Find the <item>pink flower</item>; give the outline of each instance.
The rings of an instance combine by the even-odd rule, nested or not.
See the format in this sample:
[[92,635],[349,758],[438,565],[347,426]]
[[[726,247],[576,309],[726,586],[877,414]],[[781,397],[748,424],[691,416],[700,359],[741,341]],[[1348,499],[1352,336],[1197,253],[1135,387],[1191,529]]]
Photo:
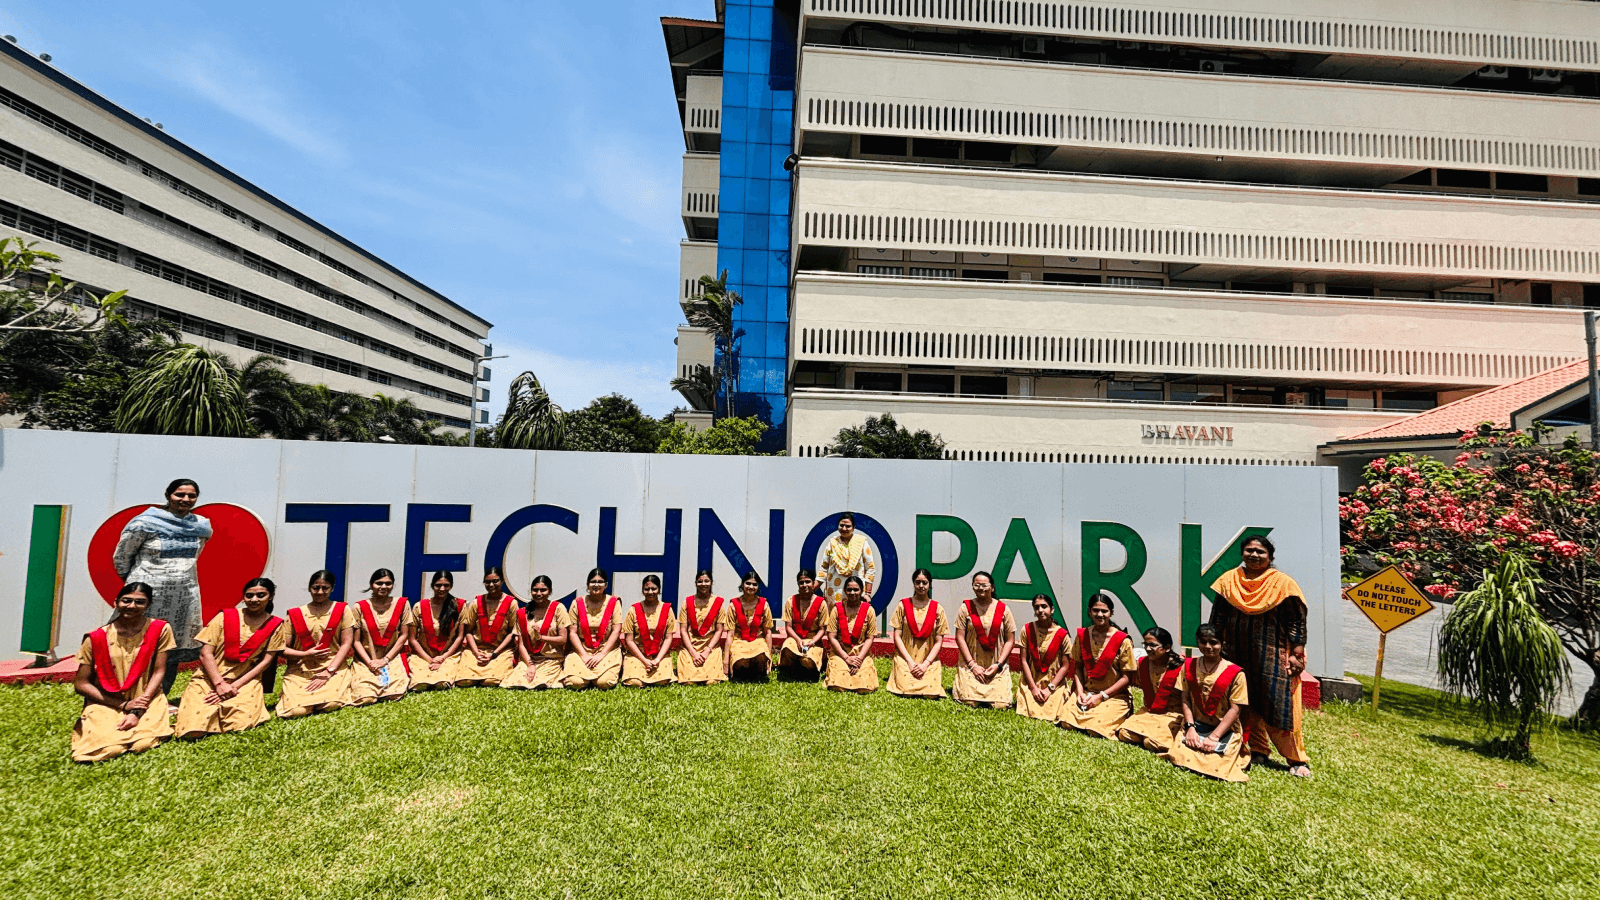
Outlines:
[[1531,472],[1531,467],[1526,463],[1522,463],[1515,467],[1514,471],[1520,474]]
[[1582,550],[1576,543],[1569,541],[1556,541],[1551,548],[1556,555],[1565,559],[1570,559],[1578,557],[1582,554]]
[[1457,589],[1449,584],[1441,583],[1428,585],[1424,588],[1427,592],[1439,597],[1447,600],[1455,596],[1459,593]]

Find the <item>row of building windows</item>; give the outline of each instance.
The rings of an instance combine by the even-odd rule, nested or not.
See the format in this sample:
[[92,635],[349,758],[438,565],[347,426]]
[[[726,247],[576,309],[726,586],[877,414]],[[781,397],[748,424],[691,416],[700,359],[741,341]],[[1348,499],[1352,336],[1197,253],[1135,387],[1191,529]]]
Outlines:
[[[1317,464],[1307,460],[1288,460],[1194,456],[1138,455],[1029,451],[970,450],[946,448],[943,455],[945,460],[1104,464],[1164,464],[1309,466]],[[796,456],[808,458],[826,457],[827,453],[826,445],[801,445],[796,448]]]

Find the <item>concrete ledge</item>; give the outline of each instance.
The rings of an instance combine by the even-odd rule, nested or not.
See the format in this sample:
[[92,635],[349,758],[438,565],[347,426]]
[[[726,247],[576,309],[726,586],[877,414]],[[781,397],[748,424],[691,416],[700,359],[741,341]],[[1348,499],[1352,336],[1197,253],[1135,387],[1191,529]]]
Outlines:
[[1357,703],[1362,700],[1364,687],[1358,680],[1344,676],[1324,676],[1319,679],[1321,693],[1329,699],[1346,702]]

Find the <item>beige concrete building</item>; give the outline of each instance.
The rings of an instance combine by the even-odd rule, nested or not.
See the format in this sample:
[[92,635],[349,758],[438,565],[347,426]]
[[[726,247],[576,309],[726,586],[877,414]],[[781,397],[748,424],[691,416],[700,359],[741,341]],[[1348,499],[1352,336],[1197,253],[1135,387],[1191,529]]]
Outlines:
[[98,292],[128,289],[126,308],[132,315],[157,315],[175,322],[189,341],[244,359],[261,352],[281,357],[293,378],[344,392],[405,397],[452,428],[466,428],[477,380],[477,363],[491,324],[172,137],[9,41],[0,41],[0,234],[20,234],[62,257],[61,275]]

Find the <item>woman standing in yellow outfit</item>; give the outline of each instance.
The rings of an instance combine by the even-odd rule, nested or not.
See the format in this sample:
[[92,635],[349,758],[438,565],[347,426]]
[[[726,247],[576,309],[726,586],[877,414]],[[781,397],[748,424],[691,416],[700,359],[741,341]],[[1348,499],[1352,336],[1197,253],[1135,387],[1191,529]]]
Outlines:
[[1185,660],[1175,684],[1182,692],[1182,724],[1176,728],[1168,750],[1161,756],[1177,766],[1221,780],[1241,783],[1247,781],[1249,732],[1245,722],[1249,697],[1246,679],[1240,667],[1222,658],[1221,631],[1208,623],[1197,628],[1197,644],[1202,657]]
[[1132,714],[1132,702],[1129,690],[1130,676],[1136,667],[1129,636],[1111,623],[1115,602],[1104,592],[1100,592],[1090,604],[1089,611],[1092,627],[1078,630],[1071,649],[1073,690],[1070,698],[1060,708],[1060,724],[1104,738],[1115,739],[1117,729]]
[[402,697],[409,690],[410,682],[402,652],[411,640],[414,627],[413,613],[405,598],[395,599],[392,595],[394,576],[391,570],[380,568],[369,579],[370,599],[358,601],[356,613],[356,638],[352,647],[359,662],[352,670],[352,705],[361,706]]
[[663,601],[661,581],[654,573],[644,576],[641,586],[642,601],[634,605],[623,621],[622,641],[626,651],[622,673],[622,684],[629,687],[662,686],[674,683],[675,677],[672,656],[672,645],[677,629],[676,618],[670,605]]
[[312,575],[308,588],[312,602],[290,610],[285,627],[292,629],[292,641],[281,651],[288,661],[276,713],[281,718],[292,718],[315,712],[337,710],[351,702],[350,665],[355,620],[353,611],[346,603],[330,601],[336,577],[330,571],[320,570]]
[[957,671],[952,693],[954,699],[970,706],[1009,707],[1013,701],[1012,682],[1008,659],[1016,639],[1016,625],[1006,605],[994,598],[992,575],[981,570],[972,577],[973,598],[963,601],[963,610],[954,630],[962,665]]
[[457,655],[457,686],[498,686],[511,672],[515,657],[512,648],[517,636],[513,626],[516,598],[505,590],[504,572],[499,566],[487,568],[483,581],[485,593],[476,597],[474,602],[463,605],[461,621],[466,647]]
[[431,584],[433,596],[419,601],[413,610],[414,623],[407,669],[413,691],[448,688],[453,686],[457,673],[457,654],[464,639],[460,626],[461,602],[452,596],[453,574],[441,569],[434,574]]
[[1182,724],[1181,695],[1175,684],[1184,659],[1174,651],[1171,634],[1161,627],[1153,627],[1143,634],[1146,656],[1139,660],[1134,683],[1140,688],[1143,700],[1141,708],[1121,725],[1116,735],[1119,739],[1160,753],[1169,749],[1173,732]]
[[569,643],[570,651],[564,663],[562,680],[567,689],[578,690],[591,688],[610,689],[618,684],[622,662],[622,654],[619,643],[623,615],[620,598],[608,595],[609,574],[599,568],[593,568],[586,579],[587,594],[573,603],[573,624],[569,632],[575,639]]
[[732,627],[728,629],[727,644],[727,673],[730,679],[736,676],[742,680],[765,680],[770,676],[772,657],[771,635],[774,623],[768,601],[760,595],[761,581],[756,572],[746,572],[741,582],[741,594],[734,602]]
[[676,663],[678,681],[684,684],[716,684],[727,680],[724,647],[731,616],[723,598],[712,596],[712,577],[709,570],[702,569],[695,574],[696,593],[686,598],[679,619],[680,648]]
[[874,587],[876,568],[874,557],[865,537],[855,530],[855,515],[847,511],[840,516],[837,534],[830,539],[823,551],[822,573],[826,586],[825,592],[835,602],[842,600],[845,579],[853,576],[862,581],[863,595],[870,601]]
[[564,687],[561,680],[566,652],[571,632],[571,617],[563,604],[552,600],[553,585],[549,576],[537,575],[530,583],[528,603],[516,610],[516,666],[500,685],[503,689],[540,690]]
[[944,698],[943,667],[940,657],[943,637],[949,633],[949,625],[943,610],[931,597],[931,572],[925,568],[918,568],[912,574],[913,596],[901,599],[890,611],[889,630],[896,651],[887,685],[889,693],[902,696],[940,699]]
[[851,574],[844,579],[843,598],[835,604],[829,630],[830,652],[827,665],[826,683],[828,690],[866,694],[875,692],[880,684],[876,666],[870,656],[871,644],[877,633],[876,620],[872,606],[865,599],[862,580]]
[[1022,639],[1022,680],[1017,689],[1016,707],[1018,714],[1055,723],[1067,691],[1062,687],[1071,670],[1070,648],[1066,639],[1068,631],[1055,623],[1055,604],[1049,595],[1040,592],[1031,602],[1035,620],[1024,627]]
[[825,599],[817,592],[815,573],[809,569],[801,569],[796,576],[797,593],[791,596],[786,611],[777,664],[781,676],[799,679],[814,679],[822,670],[825,659],[827,606]]
[[275,665],[278,654],[288,642],[282,619],[272,615],[275,584],[268,578],[254,578],[243,589],[243,609],[226,609],[211,619],[199,633],[201,674],[190,678],[179,705],[174,731],[179,738],[192,739],[210,734],[243,731],[268,721],[261,676]]
[[115,602],[116,614],[111,623],[86,635],[77,655],[78,663],[73,689],[84,698],[84,706],[72,732],[71,751],[74,762],[99,762],[130,752],[144,752],[170,737],[173,731],[160,681],[168,653],[176,644],[169,624],[147,616],[153,589],[143,582],[129,582],[120,589]]

